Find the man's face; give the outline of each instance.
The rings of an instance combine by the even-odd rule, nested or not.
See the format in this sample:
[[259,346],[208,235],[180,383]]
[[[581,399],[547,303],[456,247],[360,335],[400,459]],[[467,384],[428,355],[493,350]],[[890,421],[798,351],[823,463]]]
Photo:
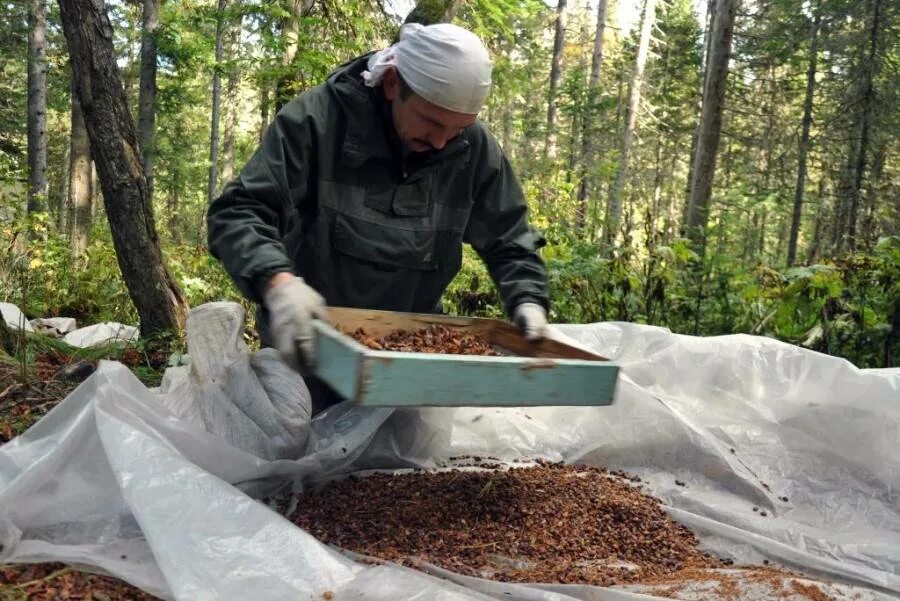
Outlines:
[[460,134],[462,130],[475,122],[477,115],[454,112],[435,105],[415,93],[409,94],[405,99],[401,97],[399,78],[396,71],[392,69],[385,73],[384,90],[387,100],[391,102],[391,109],[394,126],[401,141],[413,152],[423,152],[443,149],[448,142]]

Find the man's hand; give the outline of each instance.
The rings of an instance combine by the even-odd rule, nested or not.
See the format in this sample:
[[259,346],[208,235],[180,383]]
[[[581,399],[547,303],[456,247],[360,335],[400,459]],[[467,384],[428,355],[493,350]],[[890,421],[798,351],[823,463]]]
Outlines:
[[278,273],[267,284],[264,296],[264,304],[270,315],[270,328],[275,341],[275,345],[288,365],[298,371],[313,368],[315,361],[315,352],[312,319],[316,317],[325,318],[327,314],[324,298],[301,278],[285,273]]
[[547,319],[545,310],[541,305],[534,303],[524,303],[517,306],[514,312],[513,320],[522,331],[527,340],[540,340],[546,336],[548,329]]

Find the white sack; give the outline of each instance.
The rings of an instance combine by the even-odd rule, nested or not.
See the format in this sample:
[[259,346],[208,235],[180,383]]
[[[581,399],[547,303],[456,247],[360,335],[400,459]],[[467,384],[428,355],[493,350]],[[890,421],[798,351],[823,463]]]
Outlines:
[[[472,453],[508,458],[534,455],[630,470],[642,475],[673,517],[697,531],[703,547],[740,562],[760,563],[763,559],[868,589],[841,589],[846,598],[883,599],[900,597],[900,510],[895,495],[900,486],[900,378],[892,371],[859,370],[846,362],[767,339],[745,336],[695,338],[628,323],[560,327],[566,334],[602,354],[617,358],[623,370],[615,405],[603,408],[554,407],[519,409],[367,409],[341,404],[314,419],[302,459],[267,461],[231,445],[196,424],[196,415],[145,389],[124,366],[108,362],[38,424],[0,450],[0,562],[60,560],[100,567],[167,599],[316,599],[329,590],[339,599],[510,599],[543,601],[647,599],[632,590],[556,585],[513,585],[451,575],[456,585],[397,566],[369,567],[341,557],[241,491],[262,495],[290,482],[298,489],[320,478],[363,469],[426,466],[453,455]],[[751,510],[754,505],[768,511],[766,519]]]
[[8,326],[12,329],[17,331],[34,332],[33,328],[29,321],[19,307],[11,303],[4,302],[0,302],[0,314]]
[[84,348],[119,342],[123,343],[136,342],[139,337],[138,328],[114,322],[104,322],[77,329],[64,336],[63,341],[75,347]]
[[311,407],[310,394],[302,378],[282,361],[275,349],[267,348],[251,355],[242,337],[245,311],[240,304],[227,302],[200,305],[189,313],[186,326],[190,362],[188,366],[173,367],[167,370],[158,392],[161,400],[168,408],[185,421],[218,435],[231,445],[265,459],[296,458],[302,453],[308,435]]
[[55,318],[40,318],[32,319],[30,322],[35,331],[48,335],[56,337],[61,337],[77,329],[76,321],[74,318],[60,317]]

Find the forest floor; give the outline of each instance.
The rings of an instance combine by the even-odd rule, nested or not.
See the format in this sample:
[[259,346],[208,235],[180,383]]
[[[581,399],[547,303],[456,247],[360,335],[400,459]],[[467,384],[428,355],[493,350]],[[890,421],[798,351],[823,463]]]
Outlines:
[[[0,351],[0,446],[23,433],[64,399],[91,374],[101,359],[117,360],[126,365],[148,386],[158,385],[166,366],[168,353],[162,349],[150,350],[138,347],[110,346],[92,349],[76,349],[51,338],[29,337],[27,348],[15,358]],[[0,601],[87,601],[143,601],[155,598],[117,579],[88,573],[59,563],[0,565]]]

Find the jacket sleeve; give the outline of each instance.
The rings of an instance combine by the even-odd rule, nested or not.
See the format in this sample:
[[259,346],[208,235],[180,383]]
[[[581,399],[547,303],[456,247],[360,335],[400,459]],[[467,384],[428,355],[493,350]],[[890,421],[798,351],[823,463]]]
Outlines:
[[226,270],[242,293],[253,302],[261,302],[264,285],[273,274],[282,271],[294,272],[293,266],[283,241],[293,214],[307,202],[308,180],[310,173],[315,130],[307,98],[301,97],[284,106],[268,128],[260,145],[237,179],[227,184],[220,196],[212,202],[207,211],[208,244],[211,253],[222,262]]
[[495,140],[486,131],[487,139],[482,150],[483,156],[477,158],[478,172],[473,209],[463,239],[473,246],[483,260],[503,299],[508,315],[512,315],[516,306],[524,302],[534,302],[548,309],[549,301],[545,266],[537,251],[546,242],[539,232],[528,223],[527,207],[522,190],[510,164]]

